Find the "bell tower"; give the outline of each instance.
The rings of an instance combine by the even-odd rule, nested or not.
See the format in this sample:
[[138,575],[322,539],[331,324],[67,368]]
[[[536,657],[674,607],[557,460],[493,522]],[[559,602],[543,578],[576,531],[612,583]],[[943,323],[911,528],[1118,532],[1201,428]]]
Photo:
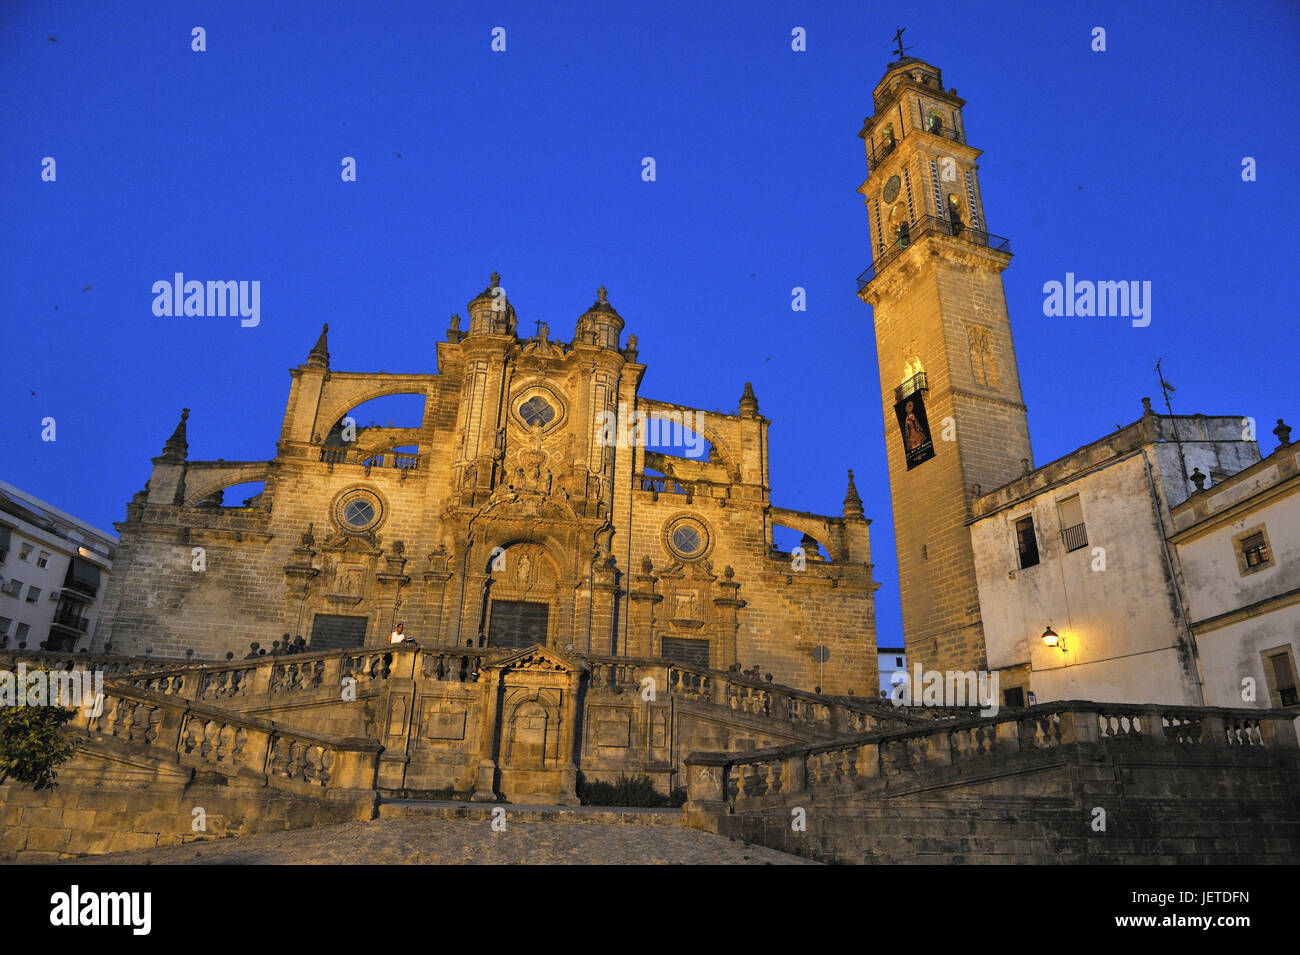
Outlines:
[[873,93],[873,112],[859,133],[866,147],[868,178],[859,189],[866,203],[873,262],[859,279],[859,297],[873,307],[898,561],[904,634],[909,663],[940,670],[984,669],[986,658],[972,547],[967,523],[973,498],[1019,477],[1033,460],[1001,276],[1011,259],[1009,241],[988,233],[975,163],[982,152],[968,144],[961,99],[942,85],[941,71],[924,61],[904,55],[890,65]]

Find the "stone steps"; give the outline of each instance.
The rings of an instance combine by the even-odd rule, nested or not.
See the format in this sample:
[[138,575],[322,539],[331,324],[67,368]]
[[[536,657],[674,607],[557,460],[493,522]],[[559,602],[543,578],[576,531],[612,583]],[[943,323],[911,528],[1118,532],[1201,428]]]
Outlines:
[[685,827],[685,821],[681,809],[666,809],[583,806],[567,807],[540,805],[399,799],[381,799],[377,815],[382,819],[403,819],[418,818],[452,820],[491,821],[495,809],[504,809],[508,820],[544,823],[657,826]]

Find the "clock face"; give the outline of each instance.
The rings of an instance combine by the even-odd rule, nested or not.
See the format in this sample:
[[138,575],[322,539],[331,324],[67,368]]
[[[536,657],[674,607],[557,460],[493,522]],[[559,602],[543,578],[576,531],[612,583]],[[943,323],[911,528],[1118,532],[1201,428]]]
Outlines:
[[882,198],[884,202],[888,203],[893,201],[897,196],[901,186],[900,176],[894,175],[887,182],[882,193]]

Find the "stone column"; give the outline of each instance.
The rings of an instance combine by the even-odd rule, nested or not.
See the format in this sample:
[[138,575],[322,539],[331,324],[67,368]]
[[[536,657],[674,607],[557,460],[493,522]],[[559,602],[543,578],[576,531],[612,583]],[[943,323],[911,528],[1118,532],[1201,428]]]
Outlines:
[[483,669],[480,683],[487,696],[483,706],[483,718],[480,730],[478,773],[475,790],[472,797],[473,801],[492,802],[497,798],[494,785],[496,768],[495,751],[496,726],[504,672],[497,669]]
[[734,582],[734,569],[728,565],[724,571],[725,580],[716,585],[722,596],[713,599],[713,603],[717,611],[719,643],[715,658],[711,660],[711,668],[723,670],[737,662],[738,610],[745,606],[746,602],[738,598],[739,584]]
[[642,572],[633,576],[628,595],[630,603],[630,634],[626,651],[627,655],[634,658],[648,658],[656,655],[654,635],[654,619],[657,606],[664,599],[662,594],[656,593],[657,577],[653,575],[651,563],[648,558],[643,561]]
[[563,691],[560,741],[561,777],[560,789],[557,799],[558,805],[578,805],[580,802],[576,794],[577,766],[574,759],[574,749],[576,737],[576,724],[578,717],[578,693],[582,672],[578,670],[567,674]]
[[617,603],[621,573],[617,568],[614,558],[611,554],[605,562],[593,568],[592,617],[592,628],[590,640],[590,653],[597,655],[626,655],[626,648],[620,648],[614,643],[617,614]]

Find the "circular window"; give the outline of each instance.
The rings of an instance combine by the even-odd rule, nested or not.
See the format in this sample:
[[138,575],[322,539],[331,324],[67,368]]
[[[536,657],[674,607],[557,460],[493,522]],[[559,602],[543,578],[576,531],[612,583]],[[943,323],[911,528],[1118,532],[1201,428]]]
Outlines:
[[673,522],[669,527],[667,533],[667,543],[671,552],[683,559],[693,559],[702,556],[707,549],[709,541],[707,530],[701,522],[692,518],[682,518]]
[[336,518],[341,527],[348,531],[359,532],[369,530],[378,524],[383,514],[383,503],[377,495],[367,490],[356,490],[345,493],[336,503]]
[[882,193],[882,198],[885,203],[892,203],[899,193],[901,186],[900,176],[894,175],[887,181]]
[[550,423],[556,417],[556,411],[544,398],[535,395],[522,403],[519,409],[519,415],[527,424],[530,429],[540,424],[543,428]]

